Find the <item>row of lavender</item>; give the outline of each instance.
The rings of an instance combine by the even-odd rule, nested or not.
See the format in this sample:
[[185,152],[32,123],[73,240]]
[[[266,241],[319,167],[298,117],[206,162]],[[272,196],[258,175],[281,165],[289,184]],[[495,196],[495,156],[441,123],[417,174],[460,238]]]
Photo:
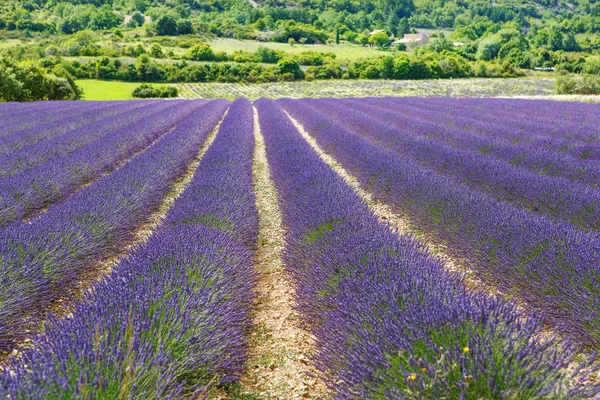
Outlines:
[[[536,147],[521,145],[519,141],[502,140],[498,132],[502,128],[495,124],[486,128],[490,132],[486,135],[482,135],[472,132],[472,125],[484,117],[473,111],[465,111],[461,114],[468,116],[470,123],[462,128],[457,126],[454,121],[456,114],[442,115],[427,110],[425,103],[419,109],[410,105],[414,102],[409,103],[393,99],[364,99],[362,100],[348,100],[347,103],[353,103],[355,108],[361,108],[370,113],[373,118],[392,123],[426,137],[442,141],[460,149],[476,150],[484,156],[490,156],[536,172],[543,175],[564,177],[578,181],[592,187],[598,187],[600,180],[600,165],[595,160],[583,160],[572,157],[566,157],[562,152],[550,151]],[[516,111],[510,119],[527,118],[537,110],[533,107],[538,102],[529,102],[520,103],[521,112]],[[539,136],[551,129],[538,131]],[[564,130],[563,136],[568,135],[568,130]],[[593,113],[594,109],[588,109],[589,114]],[[455,102],[449,101],[449,108]],[[567,105],[562,106],[568,110]],[[531,112],[527,107],[532,107]],[[560,115],[564,116],[566,111]]]
[[0,166],[9,176],[0,180],[0,228],[31,215],[50,204],[66,198],[82,186],[101,175],[112,171],[124,161],[147,147],[171,129],[197,107],[198,103],[186,102],[157,102],[133,111],[126,106],[128,112],[119,113],[66,132],[52,139],[45,140],[20,152],[16,151],[0,158]]
[[569,222],[586,230],[600,230],[600,191],[578,182],[573,182],[566,178],[544,176],[504,161],[485,156],[478,151],[453,147],[443,142],[423,136],[410,128],[418,124],[418,120],[407,126],[398,125],[370,117],[378,110],[370,110],[366,107],[357,107],[344,101],[318,99],[302,101],[316,110],[323,110],[337,122],[342,124],[362,136],[380,146],[416,160],[426,168],[453,178],[474,189],[488,193],[498,199],[515,203],[530,211],[536,212]]
[[63,102],[54,102],[49,104],[42,102],[28,103],[30,104],[14,103],[10,104],[4,103],[0,112],[0,116],[4,123],[0,129],[0,137],[5,137],[22,130],[28,133],[28,129],[36,126],[40,127],[57,120],[67,117],[74,117],[79,113],[90,109],[117,106],[119,102],[91,102],[83,104],[75,101],[67,101]]
[[[105,116],[119,112],[122,108],[128,109],[140,106],[142,102],[132,102],[119,108],[119,104],[110,103],[106,104],[84,104],[78,108],[55,111],[48,115],[32,113],[28,119],[21,122],[20,129],[11,129],[2,132],[2,140],[0,144],[0,154],[4,155],[13,151],[23,149],[36,144],[42,141],[61,135],[68,131],[93,121],[98,120]],[[10,122],[7,122],[4,128],[10,127]],[[24,114],[28,115],[25,111]]]
[[[565,370],[573,361],[572,348],[537,341],[542,327],[537,317],[524,318],[512,304],[485,294],[468,292],[460,277],[446,272],[441,264],[422,251],[419,244],[408,237],[399,237],[378,220],[356,193],[324,163],[303,139],[279,106],[273,101],[259,100],[256,104],[274,182],[277,188],[284,221],[289,231],[284,260],[296,286],[298,307],[318,339],[317,365],[336,398],[534,398],[542,397],[577,398],[585,393],[576,388],[566,389],[564,385],[568,374]],[[305,110],[307,119],[315,119],[316,124],[324,122]]]
[[[191,114],[147,150],[116,171],[73,195],[30,223],[14,224],[0,232],[0,351],[10,351],[16,343],[26,336],[28,328],[36,325],[51,304],[60,297],[67,297],[90,266],[121,252],[123,244],[133,238],[134,229],[149,221],[152,212],[158,209],[168,191],[190,164],[228,106],[227,101],[215,101],[207,104],[191,102],[185,107],[185,112]],[[164,128],[174,123],[164,118],[178,116],[168,113],[160,118],[149,120]]]
[[[3,145],[9,148],[8,153],[0,155],[0,178],[15,175],[27,169],[56,157],[63,157],[88,143],[99,139],[110,132],[109,127],[118,121],[125,125],[129,118],[130,122],[136,121],[139,114],[148,109],[143,102],[131,102],[120,107],[110,107],[105,110],[94,109],[88,112],[82,112],[75,118],[71,118],[72,125],[60,125],[60,131],[52,130],[52,124],[48,123],[41,127],[29,128],[32,132],[31,136],[37,136],[38,142],[25,144],[21,142],[19,146],[6,146],[7,140],[3,141]],[[20,132],[10,136],[14,141],[23,140],[27,135]],[[51,132],[57,135],[45,135],[50,137],[44,137],[43,133],[47,134]]]
[[[282,100],[281,104],[298,120],[327,152],[358,178],[363,188],[372,192],[377,199],[390,205],[398,212],[409,217],[416,226],[447,246],[447,251],[464,262],[481,277],[506,293],[514,295],[546,313],[549,320],[563,328],[563,332],[593,347],[600,345],[600,239],[596,233],[587,233],[568,224],[536,214],[473,189],[451,177],[435,173],[405,154],[376,145],[327,115],[312,108],[302,101]],[[350,120],[357,111],[349,108],[345,117]]]
[[540,148],[552,151],[557,151],[568,157],[592,160],[600,160],[600,150],[598,146],[600,139],[600,106],[593,104],[567,104],[550,101],[524,101],[489,99],[467,99],[454,101],[450,104],[440,99],[429,102],[418,100],[409,103],[398,99],[390,102],[435,113],[434,120],[461,128],[465,128],[475,133],[532,148]]
[[[169,211],[163,224],[147,243],[115,268],[111,275],[99,284],[75,307],[72,318],[51,320],[44,334],[35,339],[35,348],[25,352],[19,360],[13,358],[0,378],[0,397],[38,399],[91,398],[137,398],[152,399],[175,398],[200,398],[207,395],[210,386],[238,380],[245,363],[253,285],[255,280],[252,261],[252,249],[257,238],[258,218],[252,185],[253,124],[251,104],[241,99],[234,103],[222,124],[216,139],[204,156],[191,183]],[[193,124],[185,124],[196,150],[199,139],[205,137],[203,130]]]

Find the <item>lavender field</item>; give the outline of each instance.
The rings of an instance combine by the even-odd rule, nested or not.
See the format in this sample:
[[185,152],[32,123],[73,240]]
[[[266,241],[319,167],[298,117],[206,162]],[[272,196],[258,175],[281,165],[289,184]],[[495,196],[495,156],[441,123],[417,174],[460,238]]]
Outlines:
[[0,103],[0,399],[205,399],[322,398],[349,399],[600,399],[600,164],[600,105],[536,100],[419,98],[301,99],[132,101]]

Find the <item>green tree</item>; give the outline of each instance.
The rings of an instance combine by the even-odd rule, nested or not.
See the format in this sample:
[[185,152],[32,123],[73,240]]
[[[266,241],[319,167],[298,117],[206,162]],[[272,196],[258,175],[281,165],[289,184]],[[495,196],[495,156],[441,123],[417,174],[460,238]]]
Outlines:
[[162,49],[160,45],[156,43],[153,43],[151,47],[149,53],[151,57],[158,58],[160,59],[165,57],[165,56]]
[[143,25],[145,21],[143,14],[139,11],[136,11],[132,13],[129,25],[131,26],[129,27],[139,27]]
[[404,53],[394,58],[394,79],[408,79],[410,74],[410,59]]
[[394,58],[391,56],[385,56],[380,59],[381,78],[386,79],[393,79],[395,74],[394,73]]
[[500,43],[495,40],[491,39],[487,39],[480,42],[478,48],[477,57],[482,60],[490,60],[496,57],[501,47]]
[[158,35],[165,36],[172,36],[177,34],[177,23],[174,17],[170,15],[162,15],[157,21],[156,26]]
[[381,10],[383,11],[385,15],[394,14],[399,18],[410,17],[412,12],[415,10],[415,6],[412,0],[379,0]]
[[105,3],[93,16],[91,21],[91,25],[92,29],[97,30],[105,30],[114,28],[123,22],[123,18],[113,12],[111,6]]
[[390,32],[394,34],[398,34],[398,27],[400,20],[400,19],[396,13],[389,13],[387,21],[386,26],[389,31]]
[[581,49],[573,34],[569,34],[565,36],[562,47],[565,51],[576,52],[576,51],[580,51]]
[[284,57],[278,61],[277,66],[277,72],[281,75],[290,74],[296,79],[301,78],[301,71],[300,66],[298,62],[295,58],[289,57]]
[[65,70],[57,69],[58,74],[63,76],[54,76],[50,75],[39,65],[32,61],[15,62],[14,60],[5,57],[0,59],[0,100],[5,101],[25,101],[48,100],[76,99],[80,97],[80,92],[69,73]]
[[364,46],[368,44],[369,44],[369,38],[367,35],[361,34],[356,37],[356,42]]
[[185,58],[190,60],[199,61],[215,61],[215,55],[212,49],[208,44],[204,43],[200,43],[190,48],[186,54]]
[[379,79],[381,76],[381,72],[377,66],[373,65],[368,65],[367,67],[363,69],[360,73],[360,78],[363,79]]
[[558,27],[553,27],[550,32],[550,34],[548,40],[548,45],[551,50],[561,50],[563,45],[563,36]]
[[135,9],[140,12],[143,13],[150,7],[150,1],[148,0],[135,0]]
[[397,31],[398,36],[401,36],[405,34],[410,32],[410,26],[409,28],[408,18],[404,17],[400,19],[400,20]]
[[191,21],[187,19],[181,19],[177,20],[177,25],[176,30],[178,34],[183,35],[188,34],[192,34],[193,32],[193,26]]
[[259,61],[265,63],[277,63],[281,57],[281,55],[276,51],[263,46],[260,46],[255,52],[255,54]]
[[431,71],[427,65],[423,60],[419,59],[413,59],[410,63],[409,79],[425,79],[430,78]]
[[384,30],[383,32],[379,32],[374,34],[369,37],[369,43],[372,43],[379,47],[383,47],[391,42],[390,41],[390,40],[387,33]]

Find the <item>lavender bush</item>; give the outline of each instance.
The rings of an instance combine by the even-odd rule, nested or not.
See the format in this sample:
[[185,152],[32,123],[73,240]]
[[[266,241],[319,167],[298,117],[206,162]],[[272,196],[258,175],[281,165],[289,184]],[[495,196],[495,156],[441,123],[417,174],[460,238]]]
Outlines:
[[[415,100],[401,104],[392,99],[365,99],[360,101],[356,100],[349,100],[346,104],[367,112],[374,118],[400,126],[422,136],[443,141],[457,148],[475,150],[480,152],[482,157],[491,156],[509,162],[514,165],[532,170],[539,174],[566,177],[597,188],[600,181],[600,165],[592,160],[583,160],[570,157],[564,157],[559,153],[543,149],[519,145],[521,141],[509,142],[497,139],[492,136],[484,137],[470,133],[471,126],[481,117],[476,111],[469,111],[470,125],[459,128],[446,118],[436,122],[436,114],[427,109],[411,107]],[[523,109],[532,102],[520,103]],[[517,118],[520,113],[516,112],[511,118]],[[496,125],[490,130],[496,133]],[[533,114],[528,111],[527,116]],[[564,131],[562,135],[569,135]],[[568,107],[569,103],[562,106]]]
[[[229,103],[225,101],[216,101],[205,105],[192,103],[188,109],[192,114],[150,148],[120,169],[74,195],[29,224],[14,225],[0,232],[0,351],[10,351],[19,340],[27,335],[27,329],[43,317],[48,307],[59,298],[69,297],[71,291],[76,289],[76,284],[91,264],[100,262],[121,251],[123,244],[132,239],[135,228],[148,221],[151,213],[159,207],[167,192],[174,182],[186,169],[197,154],[200,147],[219,120]],[[152,122],[164,125],[172,122],[161,120],[174,116],[166,113]]]
[[556,222],[542,216],[531,213],[472,189],[461,183],[424,169],[412,159],[379,147],[346,128],[322,113],[294,100],[282,100],[281,104],[302,123],[319,144],[359,180],[363,188],[372,192],[377,199],[390,205],[401,214],[409,216],[420,229],[447,245],[447,252],[462,260],[484,280],[491,283],[507,294],[515,295],[530,305],[544,311],[547,318],[561,327],[563,332],[592,347],[600,345],[600,239],[597,234],[588,234],[566,223]]
[[7,372],[0,375],[0,397],[38,399],[90,398],[104,399],[127,398],[159,399],[170,398],[205,398],[210,386],[237,380],[244,368],[254,277],[252,250],[257,238],[258,218],[252,186],[253,127],[251,106],[248,101],[238,100],[231,108],[213,144],[205,155],[190,185],[169,211],[160,229],[149,242],[116,267],[110,276],[96,286],[75,308],[71,319],[51,319],[45,334],[35,339],[36,347],[25,352],[20,360],[12,359]]
[[[91,142],[65,157],[56,158],[32,168],[21,174],[0,180],[0,191],[3,195],[0,199],[0,227],[4,227],[14,221],[18,222],[53,203],[66,198],[82,186],[98,176],[112,171],[122,162],[148,146],[154,141],[174,127],[179,122],[196,109],[199,103],[183,102],[174,102],[166,109],[159,103],[155,103],[156,111],[163,111],[141,121],[135,121],[112,131],[104,137],[101,143]],[[129,119],[126,114],[117,118]]]
[[[578,182],[573,182],[565,178],[550,178],[497,159],[485,157],[478,151],[454,148],[442,142],[416,134],[403,126],[398,126],[371,118],[370,114],[359,109],[349,110],[343,101],[329,100],[307,100],[302,101],[316,110],[322,110],[338,123],[342,124],[381,147],[391,150],[414,159],[426,168],[441,174],[450,176],[474,189],[488,193],[500,200],[513,202],[530,211],[537,212],[570,222],[586,230],[600,230],[600,191],[588,187]],[[412,125],[419,123],[415,121]]]
[[[573,366],[573,347],[539,341],[540,318],[534,314],[527,318],[521,315],[513,304],[481,293],[468,293],[460,276],[450,274],[409,236],[398,237],[374,215],[353,190],[323,162],[302,138],[277,104],[268,100],[256,101],[273,179],[278,190],[284,222],[290,231],[286,241],[285,264],[297,287],[298,308],[318,339],[316,363],[335,398],[563,398],[576,398],[597,392],[599,388],[584,390],[564,386],[568,377],[567,366]],[[306,117],[319,124],[314,114],[304,110]]]

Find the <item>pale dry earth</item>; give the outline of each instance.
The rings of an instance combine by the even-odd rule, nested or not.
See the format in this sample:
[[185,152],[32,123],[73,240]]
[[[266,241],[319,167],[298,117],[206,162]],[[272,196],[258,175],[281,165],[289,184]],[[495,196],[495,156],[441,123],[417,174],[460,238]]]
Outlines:
[[254,328],[251,333],[251,345],[246,371],[241,380],[242,394],[251,398],[268,399],[321,398],[327,393],[324,384],[315,377],[317,373],[310,360],[316,344],[314,336],[307,330],[303,328],[298,314],[294,308],[295,287],[285,271],[281,255],[285,245],[286,232],[284,228],[277,198],[277,191],[272,181],[266,155],[264,139],[260,131],[257,109],[254,109],[254,126],[255,148],[253,171],[253,179],[260,222],[258,243],[255,258],[255,267],[258,274],[257,295],[254,306]]

